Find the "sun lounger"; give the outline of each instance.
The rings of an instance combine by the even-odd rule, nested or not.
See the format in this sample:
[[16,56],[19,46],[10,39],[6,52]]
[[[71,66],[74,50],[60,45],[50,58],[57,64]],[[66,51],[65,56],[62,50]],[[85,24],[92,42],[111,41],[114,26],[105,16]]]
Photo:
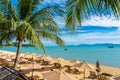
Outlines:
[[82,74],[83,72],[78,70],[78,69],[75,68],[71,71],[73,71],[73,74]]
[[112,77],[113,75],[109,73],[103,73],[101,74],[107,76]]
[[54,64],[53,68],[56,69],[62,69],[62,67],[60,63],[54,63]]
[[87,77],[91,79],[96,79],[98,77],[95,72],[91,71],[90,70],[90,75]]

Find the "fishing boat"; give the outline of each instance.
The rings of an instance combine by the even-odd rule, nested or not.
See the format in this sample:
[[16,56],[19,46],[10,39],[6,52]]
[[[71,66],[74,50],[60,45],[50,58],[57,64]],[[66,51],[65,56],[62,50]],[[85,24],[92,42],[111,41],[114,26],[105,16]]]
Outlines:
[[114,46],[108,46],[108,48],[114,48]]

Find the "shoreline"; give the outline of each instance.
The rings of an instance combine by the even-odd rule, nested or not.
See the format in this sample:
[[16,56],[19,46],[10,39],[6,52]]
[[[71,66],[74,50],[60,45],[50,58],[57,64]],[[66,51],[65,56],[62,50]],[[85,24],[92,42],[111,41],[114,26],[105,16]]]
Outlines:
[[[2,51],[3,53],[9,53],[9,54],[15,55],[17,53],[12,51],[14,51],[0,50],[0,54]],[[120,69],[120,67],[115,67],[115,66],[102,65],[100,64],[100,66],[104,66],[104,67],[119,68]],[[25,55],[25,53],[30,53],[30,52],[21,53],[22,56]],[[91,63],[89,62],[89,64],[91,64],[91,65],[95,65],[95,63]],[[71,60],[67,59],[64,58],[65,60],[67,60],[67,61],[71,61]],[[36,53],[33,53],[33,54],[35,54],[35,55],[41,55],[41,54],[36,54]],[[55,58],[55,57],[52,57],[52,58]],[[42,54],[43,56],[44,54]],[[47,56],[49,56],[48,54]],[[73,58],[72,60],[74,60]],[[31,53],[32,54],[32,53]],[[58,56],[57,57],[58,57]],[[59,56],[60,57],[60,56]]]
[[[110,78],[113,78],[109,80],[114,80],[115,75],[116,76],[120,76],[120,68],[109,66],[100,65],[101,71],[101,72],[105,73],[109,73],[113,75],[114,76]],[[53,62],[53,63],[57,61],[58,62],[59,61],[59,63],[63,66],[68,65],[72,66],[76,63],[71,63],[71,60],[66,60],[59,57],[60,60],[55,60]],[[4,54],[10,55],[14,55],[17,53],[8,51],[0,50],[0,55],[1,53]],[[35,71],[34,74],[34,75],[38,75],[41,79],[43,79],[42,72]],[[79,79],[83,78],[83,75],[82,74],[80,75],[71,74],[74,76]],[[90,75],[89,71],[91,70],[86,70],[86,76],[89,76]],[[94,66],[94,70],[92,71],[96,71],[95,70],[96,65],[94,64],[90,64],[93,68]],[[30,73],[26,75],[27,77],[31,76],[31,73]],[[31,59],[31,55],[29,53],[27,57],[29,56]],[[22,53],[20,54],[23,56],[26,54]],[[35,53],[35,57],[38,57],[37,53],[36,55]],[[83,70],[77,68],[78,70],[83,71]],[[55,58],[52,57],[52,59],[55,59]],[[90,79],[85,79],[88,80],[92,80]],[[80,62],[81,64],[81,61]],[[88,62],[88,64],[89,64],[89,63]],[[26,67],[26,66],[25,65],[25,67]],[[74,68],[75,68],[75,67],[74,66]]]
[[[120,47],[116,47],[111,49],[106,47],[98,47],[94,46],[78,47],[70,46],[72,47],[66,46],[67,50],[66,52],[63,48],[59,47],[46,47],[46,54],[52,57],[56,57],[59,56],[65,59],[71,60],[76,59],[82,61],[84,60],[92,64],[96,63],[97,59],[100,63],[101,64],[107,66],[117,67],[118,68],[120,67],[119,62],[120,58],[119,60],[120,54],[119,56],[120,48]],[[35,53],[39,55],[40,53],[40,55],[44,55],[41,49],[40,49],[36,47],[22,47],[22,48],[21,52],[24,53],[28,52],[33,53]],[[16,52],[17,48],[15,47],[2,47],[1,50],[5,50],[9,51]]]

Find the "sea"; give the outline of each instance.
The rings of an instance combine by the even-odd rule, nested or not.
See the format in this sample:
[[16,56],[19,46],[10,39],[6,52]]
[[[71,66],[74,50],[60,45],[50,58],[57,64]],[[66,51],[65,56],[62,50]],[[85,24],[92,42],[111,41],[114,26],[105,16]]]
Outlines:
[[[105,45],[99,46],[101,45],[77,45],[79,46],[70,45],[68,46],[67,45],[65,50],[65,48],[62,48],[58,46],[48,46],[44,47],[46,48],[46,55],[53,57],[61,57],[68,60],[74,60],[76,59],[82,61],[80,62],[84,61],[88,62],[92,64],[95,64],[97,60],[98,60],[101,65],[110,66],[120,68],[120,45],[118,46],[119,45],[115,46],[115,44],[113,48],[107,48],[109,47]],[[37,54],[44,55],[42,51],[39,47],[22,47],[21,52],[24,53],[30,52],[31,53],[35,53]],[[4,47],[0,48],[2,50],[10,51],[15,52],[17,51],[17,47],[13,46],[15,47],[11,46],[7,46],[9,47]]]

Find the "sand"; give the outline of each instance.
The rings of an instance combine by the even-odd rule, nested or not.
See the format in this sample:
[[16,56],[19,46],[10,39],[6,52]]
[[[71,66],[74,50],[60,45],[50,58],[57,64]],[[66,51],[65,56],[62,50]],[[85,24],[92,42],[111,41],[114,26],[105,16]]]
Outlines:
[[[120,68],[108,66],[100,65],[101,71],[102,72],[110,73],[113,74],[113,77],[110,78],[110,80],[115,80],[113,78],[117,76],[120,76]],[[73,63],[69,60],[64,60],[66,59],[57,58],[59,59],[54,59],[53,58],[52,63],[57,62],[59,62],[62,66],[66,65],[70,65],[71,66],[75,64],[76,63]],[[14,52],[0,50],[0,56],[4,54],[13,55],[17,54]],[[41,74],[41,73],[45,73],[46,72],[41,72],[37,71],[33,73],[35,74],[33,75],[37,75],[42,79],[43,78]],[[83,79],[83,74],[77,74],[79,75],[71,74],[73,75],[77,78],[79,79]],[[86,70],[86,76],[87,76],[91,75],[89,73],[90,70]],[[94,69],[95,69],[95,64],[89,64],[92,65]],[[30,76],[31,76],[31,73],[25,75]],[[77,68],[81,71],[83,71],[83,69],[81,69]],[[22,56],[26,55],[22,53],[21,53]],[[28,54],[27,56],[31,57],[32,56]],[[36,59],[38,56],[39,55],[36,55]],[[92,80],[90,79],[85,79],[88,80]],[[94,71],[95,71],[95,70],[91,70]],[[35,55],[34,54],[34,56],[35,56]]]

